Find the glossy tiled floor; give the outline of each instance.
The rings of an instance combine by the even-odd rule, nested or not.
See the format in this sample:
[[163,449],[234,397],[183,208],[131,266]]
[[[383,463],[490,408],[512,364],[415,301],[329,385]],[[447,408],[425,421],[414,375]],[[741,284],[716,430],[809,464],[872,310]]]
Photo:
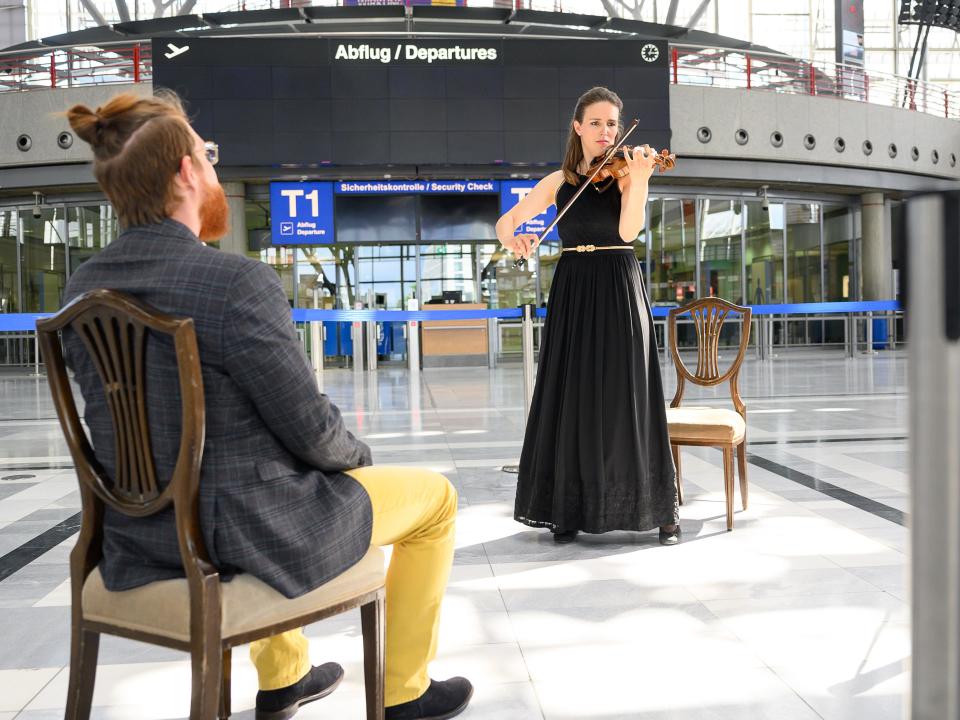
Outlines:
[[[463,673],[474,681],[477,694],[464,720],[609,720],[633,718],[664,720],[891,720],[901,718],[908,683],[909,621],[905,581],[907,549],[906,360],[899,352],[851,359],[812,354],[746,364],[741,387],[748,405],[751,498],[748,512],[737,512],[735,532],[725,533],[720,454],[710,450],[683,451],[687,504],[681,509],[684,543],[662,548],[653,533],[588,536],[569,546],[555,547],[548,533],[516,524],[511,516],[515,476],[500,470],[518,458],[523,424],[521,378],[518,368],[429,370],[412,385],[405,370],[389,368],[372,375],[327,370],[326,387],[355,431],[372,446],[377,463],[427,465],[447,473],[461,493],[455,566],[445,603],[439,656],[431,670],[434,678]],[[69,608],[68,558],[80,500],[43,379],[8,371],[0,382],[0,720],[61,718],[67,680]],[[94,712],[96,718],[186,718],[189,699],[189,662],[177,652],[110,638],[102,642]],[[308,628],[314,661],[339,660],[348,676],[333,696],[303,708],[297,718],[362,719],[360,616],[349,614]],[[244,651],[234,657],[234,717],[251,719],[257,681]],[[722,395],[710,392],[705,402],[722,403]],[[672,371],[665,374],[669,396],[673,390]]]

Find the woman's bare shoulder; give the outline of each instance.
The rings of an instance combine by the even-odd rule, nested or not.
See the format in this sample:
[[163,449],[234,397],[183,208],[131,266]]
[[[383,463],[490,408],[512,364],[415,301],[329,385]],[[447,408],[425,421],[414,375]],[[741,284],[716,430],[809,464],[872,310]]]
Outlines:
[[564,181],[564,175],[562,170],[557,170],[545,176],[540,182],[543,183],[554,192],[561,186]]

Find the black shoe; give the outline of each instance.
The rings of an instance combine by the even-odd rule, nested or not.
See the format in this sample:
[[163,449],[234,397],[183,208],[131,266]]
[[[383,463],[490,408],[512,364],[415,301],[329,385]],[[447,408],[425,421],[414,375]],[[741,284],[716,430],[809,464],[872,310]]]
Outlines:
[[659,532],[659,541],[661,545],[674,545],[679,544],[682,532],[679,524],[676,524],[675,529],[669,532],[662,529]]
[[315,666],[300,680],[292,685],[280,689],[258,692],[256,698],[256,707],[255,716],[256,720],[287,720],[295,715],[300,706],[327,696],[338,686],[344,675],[343,669],[338,663],[330,662],[320,666]]
[[445,720],[455,717],[465,710],[473,694],[473,685],[466,679],[458,676],[444,681],[432,680],[426,692],[415,700],[385,708],[385,720]]
[[554,541],[557,544],[566,544],[574,542],[578,534],[578,530],[572,530],[561,532],[553,531]]

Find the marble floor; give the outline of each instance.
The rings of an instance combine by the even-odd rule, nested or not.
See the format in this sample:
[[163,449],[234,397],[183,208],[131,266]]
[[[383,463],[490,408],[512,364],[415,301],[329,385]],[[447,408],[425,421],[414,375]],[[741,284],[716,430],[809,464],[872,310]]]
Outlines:
[[[520,367],[428,370],[413,384],[403,368],[383,368],[374,374],[328,369],[324,388],[343,410],[347,424],[372,446],[377,463],[430,466],[447,474],[461,493],[455,564],[444,604],[439,654],[430,671],[437,678],[463,673],[477,688],[464,720],[848,720],[892,720],[904,717],[909,677],[909,614],[906,577],[908,531],[906,356],[897,351],[848,359],[821,354],[745,362],[741,387],[748,408],[750,507],[737,512],[735,531],[725,532],[720,451],[690,448],[682,454],[687,503],[681,508],[684,543],[674,547],[659,546],[655,532],[582,536],[574,545],[556,546],[547,532],[528,528],[511,520],[515,477],[501,468],[518,461],[524,421]],[[44,720],[62,717],[67,683],[69,611],[68,555],[77,529],[79,501],[69,455],[57,427],[45,380],[20,370],[0,374],[0,720]],[[181,653],[114,638],[101,642],[94,718],[185,718],[189,705],[189,661]],[[346,667],[346,681],[331,697],[304,707],[297,717],[347,720],[364,718],[359,615],[354,612],[308,627],[313,661],[337,660]],[[236,718],[252,718],[257,678],[242,648],[234,654],[233,706]],[[700,403],[724,405],[723,391],[700,393]],[[673,396],[673,370],[664,369],[666,393]]]

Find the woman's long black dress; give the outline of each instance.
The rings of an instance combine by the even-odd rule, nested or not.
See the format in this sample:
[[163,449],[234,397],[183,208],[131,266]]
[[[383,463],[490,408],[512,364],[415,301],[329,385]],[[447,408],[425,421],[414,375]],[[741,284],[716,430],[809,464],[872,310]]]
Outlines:
[[[595,534],[619,529],[641,531],[678,522],[677,495],[652,318],[638,263],[631,245],[624,244],[619,235],[621,196],[616,184],[602,193],[588,187],[557,225],[565,249],[580,245],[619,246],[623,249],[563,253],[556,267],[541,348],[537,378],[520,461],[515,513],[518,522],[559,532],[577,530]],[[562,208],[577,189],[565,182],[557,192],[557,206]]]

